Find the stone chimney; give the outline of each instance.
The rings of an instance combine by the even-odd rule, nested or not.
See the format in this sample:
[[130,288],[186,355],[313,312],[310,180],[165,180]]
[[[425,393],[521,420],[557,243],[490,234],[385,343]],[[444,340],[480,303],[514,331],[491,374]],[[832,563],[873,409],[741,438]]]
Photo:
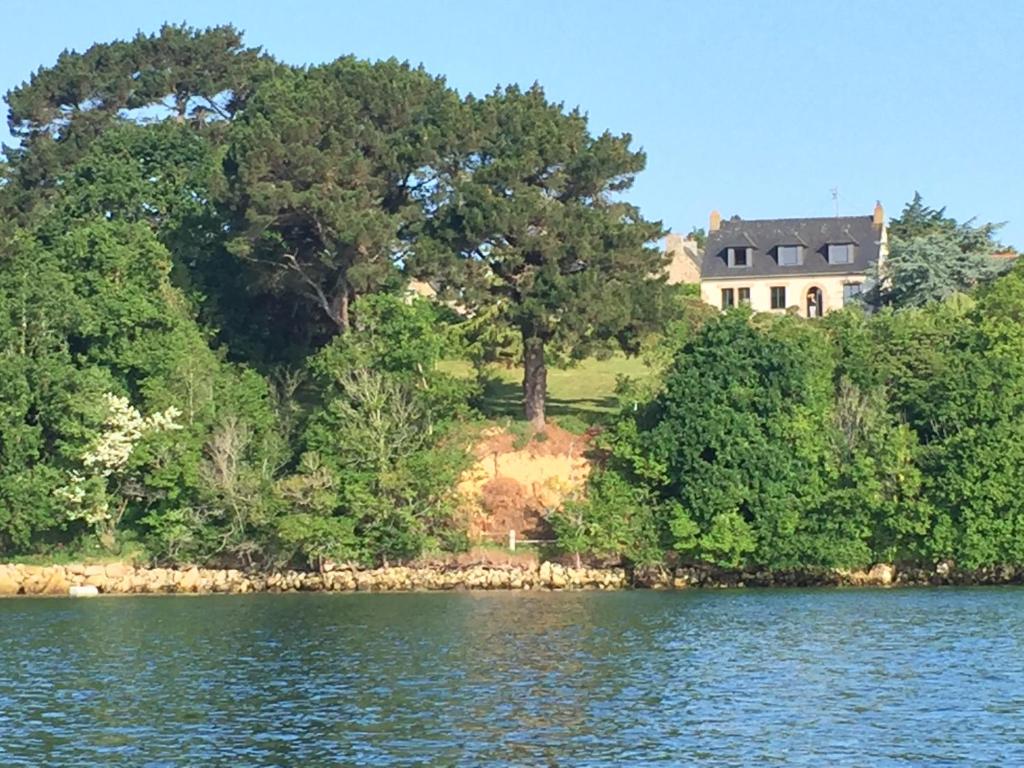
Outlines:
[[709,233],[718,231],[720,229],[721,221],[721,215],[717,210],[713,210],[710,215],[709,229]]
[[884,209],[880,202],[881,201],[876,201],[873,214],[873,224],[876,226],[881,227],[885,221]]

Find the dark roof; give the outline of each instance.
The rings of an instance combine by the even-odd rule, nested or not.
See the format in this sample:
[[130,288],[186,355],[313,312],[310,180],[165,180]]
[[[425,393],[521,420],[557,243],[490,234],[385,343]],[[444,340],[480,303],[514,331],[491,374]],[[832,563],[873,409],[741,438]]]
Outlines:
[[[722,220],[719,230],[708,233],[701,270],[702,278],[748,277],[761,276],[866,272],[879,256],[881,231],[870,216],[795,219],[747,220],[736,219]],[[788,245],[804,245],[802,266],[780,266],[777,260],[776,247]],[[851,244],[855,245],[853,264],[828,264],[828,244]],[[750,267],[729,267],[727,254],[730,247],[747,247],[753,249]]]

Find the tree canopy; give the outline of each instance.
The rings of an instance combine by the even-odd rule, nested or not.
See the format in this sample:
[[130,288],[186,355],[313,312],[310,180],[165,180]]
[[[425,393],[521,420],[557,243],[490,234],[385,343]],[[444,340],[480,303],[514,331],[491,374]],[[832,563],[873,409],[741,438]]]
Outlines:
[[226,189],[224,197],[232,228],[231,250],[250,268],[256,290],[268,290],[284,300],[306,302],[339,332],[351,328],[350,307],[360,295],[395,287],[399,281],[398,267],[458,147],[460,101],[441,79],[393,60],[371,63],[347,57],[328,65],[280,77],[258,90],[230,131],[225,165]]
[[493,319],[512,327],[523,339],[525,417],[539,426],[545,422],[546,358],[551,352],[570,359],[586,356],[608,341],[636,350],[642,330],[661,320],[664,256],[653,244],[663,233],[660,224],[645,221],[636,208],[621,198],[645,163],[644,153],[630,148],[631,136],[590,135],[585,114],[548,101],[539,85],[525,91],[509,86],[471,104],[474,142],[432,220],[431,239],[415,249],[413,264],[418,271],[437,277],[459,303],[476,311],[494,307]]
[[994,236],[1001,225],[990,223],[976,225],[972,219],[962,223],[945,215],[945,208],[934,209],[925,205],[920,194],[915,193],[914,197],[888,226],[889,254],[879,266],[876,300],[882,304],[899,307],[923,305],[970,289],[997,276],[1007,266],[993,258],[998,245]]
[[959,222],[916,197],[890,226],[890,252],[876,283],[880,312],[848,308],[814,321],[715,309],[665,285],[660,223],[647,220],[629,197],[647,159],[629,135],[593,131],[585,112],[550,101],[541,87],[502,86],[481,97],[459,95],[443,78],[399,60],[368,62],[349,56],[318,66],[289,67],[248,46],[230,25],[200,30],[183,25],[64,54],[7,95],[17,147],[5,148],[0,175],[0,556],[110,553],[168,563],[319,567],[332,560],[385,564],[467,547],[469,530],[458,490],[484,419],[481,378],[455,373],[501,349],[523,363],[524,435],[546,436],[547,367],[617,352],[642,353],[655,373],[648,382],[619,381],[622,409],[606,418],[587,490],[544,516],[564,553],[644,564],[691,562],[729,569],[859,568],[881,560],[927,566],[948,559],[971,569],[1024,561],[1024,267],[993,261],[997,225]]

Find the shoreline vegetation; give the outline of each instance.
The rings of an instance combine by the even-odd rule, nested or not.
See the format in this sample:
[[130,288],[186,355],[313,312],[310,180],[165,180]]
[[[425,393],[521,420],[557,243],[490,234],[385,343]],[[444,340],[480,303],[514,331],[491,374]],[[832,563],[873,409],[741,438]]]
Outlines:
[[641,589],[664,590],[737,588],[986,586],[1024,584],[1024,568],[1001,566],[967,571],[942,562],[933,570],[878,564],[866,570],[829,569],[780,571],[727,570],[702,565],[639,568],[574,566],[547,561],[515,564],[429,564],[366,569],[341,565],[322,572],[290,570],[263,572],[233,569],[137,567],[126,563],[49,565],[0,564],[0,597],[65,597],[82,587],[94,587],[98,595],[229,594],[315,592],[371,592],[375,593],[469,591],[553,591]]
[[[956,220],[915,197],[887,226],[888,254],[855,304],[806,320],[791,308],[765,313],[706,305],[695,285],[667,285],[663,227],[629,203],[629,189],[647,161],[630,136],[596,132],[582,109],[551,101],[539,85],[466,95],[419,66],[345,56],[323,65],[295,68],[245,44],[238,30],[166,25],[159,32],[64,53],[6,95],[16,146],[0,158],[0,560],[53,563],[52,570],[3,569],[15,591],[63,593],[77,579],[106,578],[108,591],[153,589],[267,588],[271,584],[324,585],[323,562],[354,563],[361,569],[327,581],[427,588],[569,583],[612,586],[653,583],[847,583],[881,563],[901,563],[909,581],[1014,579],[1024,560],[1024,263],[995,237],[998,224]],[[623,564],[623,571],[504,570],[479,566],[475,550],[520,539],[552,562]],[[132,571],[131,579],[59,565],[96,558],[177,568]],[[460,570],[393,570],[435,558],[461,563]],[[702,563],[692,575],[671,570],[677,563]]]

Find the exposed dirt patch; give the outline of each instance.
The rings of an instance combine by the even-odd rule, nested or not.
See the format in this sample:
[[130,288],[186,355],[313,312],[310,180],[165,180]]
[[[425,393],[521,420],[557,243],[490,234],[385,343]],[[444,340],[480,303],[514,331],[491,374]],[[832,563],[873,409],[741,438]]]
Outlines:
[[552,534],[545,518],[569,497],[581,493],[591,470],[591,461],[587,454],[595,433],[577,435],[549,424],[544,430],[532,435],[515,435],[500,427],[494,427],[484,431],[474,449],[475,465],[463,475],[458,489],[465,501],[471,540],[504,542],[512,529],[520,539],[550,539]]

